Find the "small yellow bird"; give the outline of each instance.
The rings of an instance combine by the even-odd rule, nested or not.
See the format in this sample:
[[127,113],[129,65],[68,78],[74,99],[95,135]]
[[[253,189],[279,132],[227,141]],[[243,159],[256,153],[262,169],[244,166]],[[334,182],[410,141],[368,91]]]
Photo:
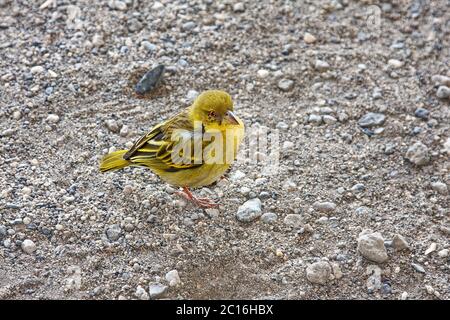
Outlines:
[[244,123],[233,113],[233,102],[229,94],[223,91],[215,90],[209,90],[200,94],[190,106],[173,117],[153,127],[148,133],[137,140],[129,150],[121,150],[110,153],[101,160],[100,167],[101,172],[119,169],[129,166],[143,166],[149,168],[163,180],[170,184],[183,189],[182,196],[200,206],[206,208],[219,206],[208,198],[197,198],[188,189],[210,185],[221,177],[228,169],[236,157],[239,146],[244,136]]

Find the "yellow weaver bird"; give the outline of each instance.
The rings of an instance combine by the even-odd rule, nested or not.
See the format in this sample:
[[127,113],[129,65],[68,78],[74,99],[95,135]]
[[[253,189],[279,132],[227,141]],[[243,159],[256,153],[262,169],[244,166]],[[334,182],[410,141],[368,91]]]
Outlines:
[[239,146],[244,136],[244,123],[233,113],[233,102],[229,94],[223,91],[215,90],[209,90],[200,94],[195,100],[192,105],[169,119],[155,126],[146,134],[137,140],[129,150],[121,150],[110,153],[101,160],[100,167],[101,172],[119,169],[129,166],[143,166],[150,169],[166,182],[177,187],[182,187],[182,196],[202,207],[214,207],[219,205],[206,198],[196,198],[189,189],[209,185],[218,180],[228,169],[236,157]]

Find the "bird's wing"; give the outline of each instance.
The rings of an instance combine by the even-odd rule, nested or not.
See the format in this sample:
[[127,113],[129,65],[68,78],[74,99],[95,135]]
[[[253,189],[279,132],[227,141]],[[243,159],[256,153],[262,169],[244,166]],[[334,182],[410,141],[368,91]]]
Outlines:
[[[202,165],[201,156],[196,158],[194,147],[194,127],[187,115],[185,111],[158,125],[151,129],[149,133],[140,138],[130,149],[124,156],[124,159],[129,160],[135,164],[147,166],[156,169],[172,172],[184,169],[193,168]],[[179,158],[184,161],[173,161],[173,153],[174,149]],[[179,143],[187,143],[186,149]],[[187,156],[183,153],[187,151]]]

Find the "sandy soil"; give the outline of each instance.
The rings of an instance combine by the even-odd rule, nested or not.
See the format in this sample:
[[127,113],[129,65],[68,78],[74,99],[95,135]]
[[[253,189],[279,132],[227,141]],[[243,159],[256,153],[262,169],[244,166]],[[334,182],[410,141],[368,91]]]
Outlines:
[[[450,146],[449,69],[450,15],[448,1],[396,1],[396,5],[377,1],[325,0],[315,1],[162,1],[18,1],[0,0],[0,299],[124,299],[195,298],[354,299],[449,299],[449,220]],[[257,124],[279,134],[281,150],[277,172],[273,174],[247,158],[251,148],[247,140],[241,149],[243,160],[236,162],[224,180],[195,192],[221,202],[219,210],[203,210],[185,202],[149,170],[132,168],[100,175],[98,161],[109,150],[125,148],[151,127],[189,105],[194,93],[213,88],[225,89],[234,98],[236,113],[244,120],[249,133]],[[157,90],[141,98],[134,93],[134,84],[144,72],[158,63],[167,67],[165,79]],[[255,219],[246,223],[239,220],[238,209],[247,201],[258,198],[249,202]]]

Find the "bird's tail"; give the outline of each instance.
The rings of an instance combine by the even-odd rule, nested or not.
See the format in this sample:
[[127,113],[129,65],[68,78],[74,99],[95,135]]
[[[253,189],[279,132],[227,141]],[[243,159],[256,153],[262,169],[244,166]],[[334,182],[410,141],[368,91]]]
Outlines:
[[100,163],[100,171],[103,172],[120,169],[125,167],[131,164],[131,162],[127,160],[123,159],[123,155],[128,151],[126,150],[120,150],[108,154],[104,156]]

